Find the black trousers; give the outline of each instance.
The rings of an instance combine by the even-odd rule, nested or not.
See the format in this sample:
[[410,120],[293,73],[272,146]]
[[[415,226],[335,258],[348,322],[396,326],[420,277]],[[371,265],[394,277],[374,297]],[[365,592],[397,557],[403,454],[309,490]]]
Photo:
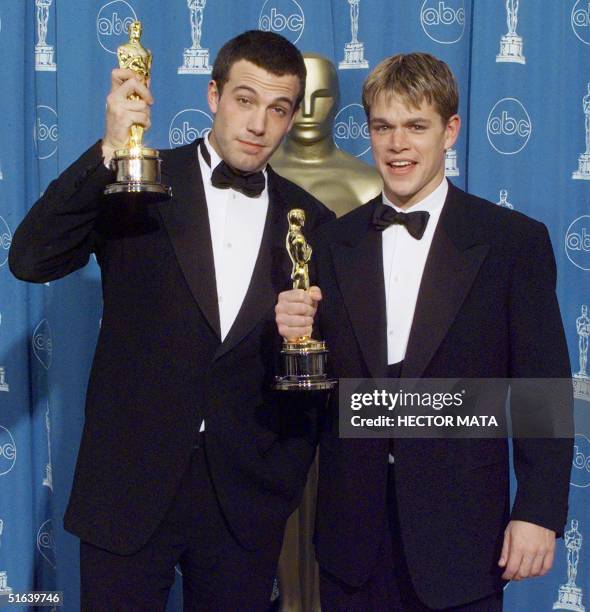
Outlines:
[[[388,489],[389,528],[384,533],[376,572],[365,584],[357,588],[349,586],[320,568],[320,594],[322,609],[331,612],[432,612],[433,609],[424,605],[415,593],[407,565],[400,534],[397,505],[395,497],[394,474],[394,467],[390,466]],[[450,612],[501,612],[503,605],[503,592],[501,591],[491,596],[461,606],[444,609]]]
[[282,542],[276,541],[257,551],[247,551],[240,546],[230,532],[217,502],[202,446],[195,450],[172,504],[164,519],[146,545],[135,554],[127,556],[114,554],[82,541],[80,545],[81,590],[81,611],[86,612],[125,612],[148,612],[165,610],[169,592],[175,578],[175,569],[178,564],[183,577],[184,611],[265,611],[269,609],[278,559]]

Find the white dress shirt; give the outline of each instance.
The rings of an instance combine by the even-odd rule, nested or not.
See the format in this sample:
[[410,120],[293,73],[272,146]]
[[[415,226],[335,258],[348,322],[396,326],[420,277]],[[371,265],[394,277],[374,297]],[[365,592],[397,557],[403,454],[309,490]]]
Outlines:
[[[393,224],[382,232],[382,248],[386,309],[387,333],[387,351],[388,365],[402,361],[405,357],[423,272],[434,234],[448,191],[447,179],[443,179],[439,186],[423,200],[408,209],[401,209],[388,200],[384,193],[382,197],[382,203],[402,212],[427,211],[430,215],[425,231],[421,239],[417,240],[411,236],[404,225]],[[390,452],[387,459],[390,464],[394,464],[394,457]]]
[[[264,173],[266,181],[265,190],[257,197],[248,197],[232,188],[222,189],[213,186],[211,182],[212,171],[222,160],[205,137],[204,141],[211,158],[211,167],[206,163],[199,149],[198,158],[202,176],[207,206],[214,261],[221,336],[222,340],[226,337],[236,318],[246,295],[260,248],[269,203],[268,192],[268,176],[265,168]],[[200,428],[200,433],[206,429],[204,419]]]
[[387,350],[388,364],[398,363],[405,358],[407,346],[423,272],[434,234],[448,190],[448,181],[444,178],[440,185],[422,201],[407,209],[401,209],[390,202],[383,193],[382,200],[384,204],[402,212],[428,211],[430,215],[423,237],[417,240],[411,236],[404,225],[393,224],[382,232],[382,245],[387,327]]
[[[237,316],[249,286],[261,243],[269,202],[267,184],[259,197],[249,197],[233,189],[221,189],[213,186],[211,182],[212,171],[222,160],[205,138],[205,144],[211,156],[211,167],[209,167],[199,151],[199,160],[207,205],[214,261],[220,321],[221,339],[226,337]],[[264,171],[266,180],[268,174]]]

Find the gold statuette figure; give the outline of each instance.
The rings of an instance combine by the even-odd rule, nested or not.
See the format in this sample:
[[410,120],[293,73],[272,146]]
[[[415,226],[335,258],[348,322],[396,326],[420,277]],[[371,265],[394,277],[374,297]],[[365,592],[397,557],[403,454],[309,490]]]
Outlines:
[[[166,199],[171,196],[171,188],[161,184],[161,161],[158,150],[148,148],[143,146],[144,127],[138,124],[131,125],[127,148],[116,150],[111,163],[111,167],[116,173],[116,182],[106,187],[105,194],[127,197],[131,194],[137,194],[142,201],[148,201]],[[140,41],[142,30],[140,21],[133,21],[129,28],[129,42],[119,47],[117,53],[120,68],[131,69],[142,83],[146,85],[151,74],[152,56],[151,52],[143,47]],[[133,93],[129,95],[129,100],[138,100],[140,95]]]
[[[332,389],[336,384],[335,380],[328,379],[325,372],[328,352],[324,341],[319,341],[305,336],[292,340],[284,339],[281,353],[283,360],[283,371],[284,375],[275,377],[274,389],[278,390],[299,391],[315,391]],[[301,209],[291,209],[288,214],[289,228],[286,239],[286,248],[293,265],[291,276],[294,289],[309,289],[309,277],[308,266],[312,253],[312,248],[307,242],[302,232],[302,228],[305,222],[305,212]]]
[[332,62],[326,58],[315,53],[303,53],[307,73],[305,94],[291,130],[271,160],[272,167],[280,174],[304,188],[332,210],[339,216],[343,215],[378,195],[384,186],[375,168],[338,148],[334,141],[333,134],[339,101],[339,86],[337,72]]

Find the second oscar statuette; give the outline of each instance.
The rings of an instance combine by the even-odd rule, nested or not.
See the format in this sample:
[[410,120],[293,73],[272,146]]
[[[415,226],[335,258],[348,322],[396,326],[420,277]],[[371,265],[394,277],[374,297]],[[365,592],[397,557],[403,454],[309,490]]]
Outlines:
[[[132,196],[144,202],[171,198],[171,188],[161,183],[161,161],[158,150],[142,146],[144,127],[138,124],[133,124],[130,129],[129,139],[126,148],[116,150],[110,164],[116,175],[116,182],[107,186],[105,190],[106,195],[128,198]],[[143,47],[140,42],[142,27],[140,21],[133,21],[129,28],[129,42],[119,47],[117,53],[120,68],[130,68],[142,83],[147,84],[150,75],[152,60],[152,53]],[[128,99],[135,100],[140,99],[137,94],[131,94]]]
[[[330,390],[336,386],[337,380],[327,378],[326,369],[328,352],[325,342],[305,336],[292,340],[284,339],[281,354],[283,375],[275,377],[273,389],[283,391],[313,391]],[[286,247],[293,265],[291,277],[293,281],[293,289],[309,290],[309,278],[308,265],[312,252],[312,248],[306,241],[301,229],[305,222],[305,212],[301,209],[291,209],[288,214],[289,228],[286,239]]]

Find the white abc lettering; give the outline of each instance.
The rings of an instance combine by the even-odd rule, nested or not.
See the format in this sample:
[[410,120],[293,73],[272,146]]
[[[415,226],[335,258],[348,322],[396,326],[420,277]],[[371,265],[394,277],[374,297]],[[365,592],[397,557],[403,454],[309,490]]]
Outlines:
[[175,115],[172,120],[169,127],[169,143],[171,147],[184,145],[192,142],[198,138],[205,138],[211,129],[212,118],[206,113],[197,109],[184,109]]
[[121,19],[116,11],[115,11],[110,18],[104,17],[99,18],[97,24],[99,33],[107,36],[127,34],[129,27],[134,18],[128,17]]
[[113,0],[103,6],[98,13],[96,23],[97,38],[102,48],[109,53],[116,54],[117,47],[125,41],[131,22],[138,18],[132,6],[125,0]]
[[264,31],[270,31],[281,33],[289,39],[292,43],[296,43],[302,35],[304,29],[305,21],[303,10],[296,0],[266,0],[263,5],[259,16],[258,27]]
[[587,228],[582,228],[581,234],[575,232],[568,235],[566,239],[566,244],[568,249],[579,251],[590,252],[590,233],[588,233]]
[[590,457],[581,452],[579,447],[576,443],[574,446],[573,465],[574,468],[584,471],[590,474]]
[[456,23],[464,26],[465,20],[465,12],[463,8],[455,10],[441,1],[436,8],[429,8],[423,11],[423,20],[426,25],[449,25]]
[[211,128],[205,128],[201,130],[191,126],[188,121],[183,121],[182,126],[173,128],[170,132],[170,140],[171,144],[176,145],[188,144],[196,139],[205,137],[209,132]]
[[590,215],[583,215],[573,221],[567,229],[565,237],[565,248],[567,256],[571,263],[582,270],[590,271]]
[[0,268],[6,264],[8,259],[8,251],[11,245],[12,237],[11,231],[8,225],[4,219],[0,215],[0,247],[3,251],[0,251]]
[[334,123],[333,134],[336,146],[357,157],[363,156],[370,148],[370,135],[365,113],[362,106],[356,102],[343,107],[337,114]]
[[15,444],[7,443],[0,446],[0,457],[3,457],[11,461],[16,458],[16,449],[14,445]]
[[369,131],[367,123],[368,122],[358,123],[351,114],[346,122],[340,121],[335,124],[334,129],[335,136],[340,139],[346,139],[369,138]]
[[420,20],[422,28],[426,35],[432,40],[441,44],[452,44],[458,42],[463,36],[465,30],[466,14],[464,4],[464,0],[424,0],[420,12]]
[[529,136],[531,131],[530,123],[526,119],[516,120],[510,116],[507,111],[502,111],[501,117],[493,117],[490,122],[490,130],[492,134],[499,134],[512,135],[517,134],[523,138]]
[[4,232],[0,234],[0,246],[4,249],[9,249],[11,244],[11,238],[10,234]]
[[590,45],[590,2],[587,0],[577,0],[572,9],[571,18],[571,25],[575,35],[579,40],[585,44]]
[[586,27],[590,26],[590,2],[586,9],[580,9],[573,11],[572,20],[575,26],[582,27]]
[[271,8],[270,15],[261,16],[260,21],[261,29],[267,31],[281,32],[287,29],[293,32],[299,32],[303,27],[303,20],[301,16],[295,14],[288,16],[279,13],[275,8]]
[[37,152],[38,158],[42,160],[50,158],[57,152],[59,135],[59,130],[57,120],[57,113],[52,107],[44,105],[38,105],[36,111],[36,115],[33,133],[34,141]]
[[58,128],[57,124],[50,125],[44,124],[38,116],[36,127],[37,139],[40,141],[50,140],[57,143],[58,137]]
[[590,487],[590,440],[585,436],[577,433],[574,440],[571,479],[570,483],[573,487],[582,488]]
[[520,101],[514,98],[503,98],[496,103],[489,114],[486,127],[488,140],[493,148],[500,154],[511,155],[518,153],[526,146],[532,133],[532,122],[526,109]]
[[17,453],[16,444],[10,431],[6,428],[0,425],[0,477],[7,474],[14,468]]

